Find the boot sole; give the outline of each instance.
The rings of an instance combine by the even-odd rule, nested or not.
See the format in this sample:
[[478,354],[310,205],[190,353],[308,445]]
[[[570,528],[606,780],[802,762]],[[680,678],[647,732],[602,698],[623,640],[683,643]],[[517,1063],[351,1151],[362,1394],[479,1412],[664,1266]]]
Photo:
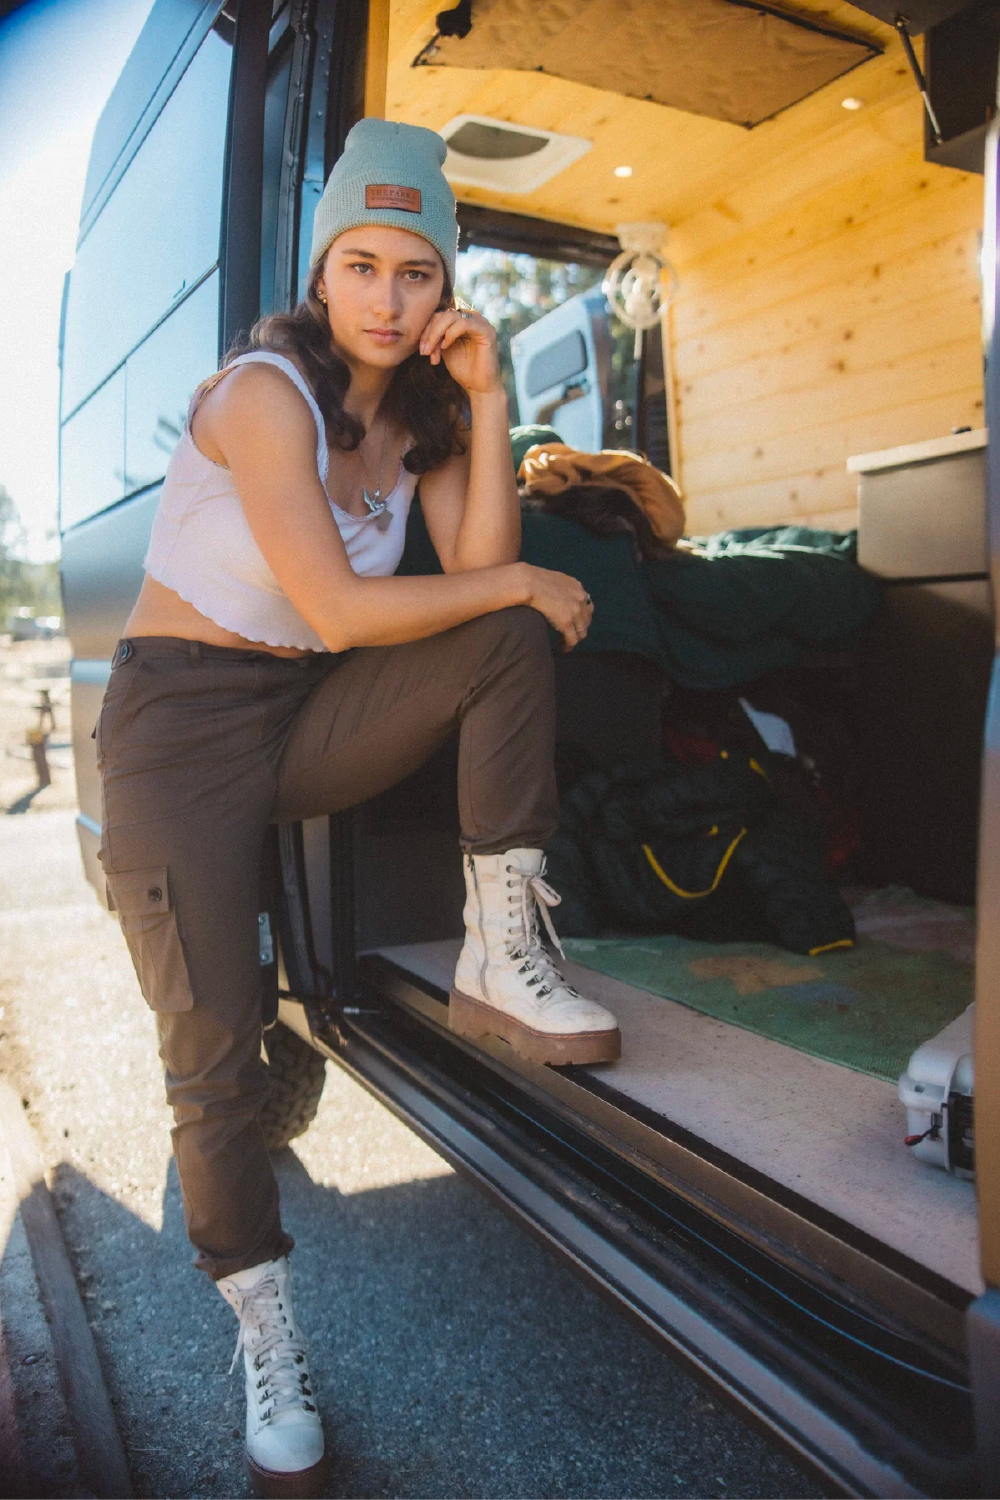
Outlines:
[[245,1464],[253,1496],[269,1500],[309,1500],[322,1494],[327,1470],[326,1456],[308,1469],[290,1472],[269,1471],[261,1467],[245,1452]]
[[530,1027],[496,1008],[465,995],[456,989],[450,992],[449,1027],[452,1031],[471,1040],[492,1036],[505,1040],[518,1055],[533,1062],[557,1066],[594,1064],[617,1061],[621,1055],[621,1037],[619,1029],[598,1032],[588,1031],[565,1034],[546,1033]]

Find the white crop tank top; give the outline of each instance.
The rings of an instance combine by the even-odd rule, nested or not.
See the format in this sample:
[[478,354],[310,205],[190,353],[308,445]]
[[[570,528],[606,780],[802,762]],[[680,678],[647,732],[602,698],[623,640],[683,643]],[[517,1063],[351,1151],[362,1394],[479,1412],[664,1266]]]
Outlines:
[[[144,565],[146,571],[220,626],[247,639],[271,645],[323,651],[327,649],[284,592],[254,540],[229,469],[208,459],[195,445],[190,426],[198,396],[191,401],[182,434],[168,464]],[[381,515],[356,516],[329,502],[354,572],[362,576],[388,576],[395,572],[403,553],[407,518],[418,478],[401,465],[399,474]],[[318,404],[295,364],[280,354],[260,350],[237,357],[226,369],[252,362],[273,364],[292,380],[309,405],[317,426],[317,470],[325,491],[329,464],[325,425]]]

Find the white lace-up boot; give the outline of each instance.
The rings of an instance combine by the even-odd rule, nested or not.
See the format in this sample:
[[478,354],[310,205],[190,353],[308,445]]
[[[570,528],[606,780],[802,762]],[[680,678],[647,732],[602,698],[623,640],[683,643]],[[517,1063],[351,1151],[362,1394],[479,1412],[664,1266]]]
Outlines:
[[239,1317],[239,1332],[230,1372],[234,1371],[242,1351],[247,1397],[246,1436],[246,1462],[254,1496],[295,1499],[320,1493],[324,1471],[324,1436],[312,1392],[303,1337],[296,1324],[291,1299],[291,1274],[287,1257],[278,1258],[221,1279],[215,1284]]
[[556,968],[539,938],[537,915],[540,910],[550,937],[561,956],[565,957],[547,910],[561,899],[544,880],[544,859],[541,849],[513,849],[498,855],[466,855],[465,864],[467,898],[464,913],[466,935],[456,971],[449,1012],[451,1029],[470,1038],[492,1035],[506,1040],[517,1053],[533,1061],[558,1065],[609,1062],[620,1058],[621,1042],[617,1022],[612,1013],[573,990]]

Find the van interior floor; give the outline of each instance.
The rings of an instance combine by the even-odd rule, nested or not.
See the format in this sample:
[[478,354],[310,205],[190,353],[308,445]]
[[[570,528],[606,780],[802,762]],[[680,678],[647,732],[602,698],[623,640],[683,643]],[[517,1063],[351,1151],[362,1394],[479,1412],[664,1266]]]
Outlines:
[[[606,1088],[684,1129],[972,1294],[981,1292],[974,1184],[915,1159],[903,1143],[907,1121],[893,1080],[810,1052],[672,999],[661,974],[649,989],[570,959],[562,968],[571,983],[618,1014],[624,1048],[620,1063],[587,1070]],[[885,935],[945,958],[969,959],[970,925],[943,911],[918,915],[904,893],[858,894],[859,950],[879,947]],[[387,959],[447,992],[461,943],[449,940],[379,949]],[[775,964],[809,964],[779,949],[753,945]],[[895,1066],[897,1058],[877,1048],[875,1072]],[[707,956],[718,957],[719,945],[704,945]]]

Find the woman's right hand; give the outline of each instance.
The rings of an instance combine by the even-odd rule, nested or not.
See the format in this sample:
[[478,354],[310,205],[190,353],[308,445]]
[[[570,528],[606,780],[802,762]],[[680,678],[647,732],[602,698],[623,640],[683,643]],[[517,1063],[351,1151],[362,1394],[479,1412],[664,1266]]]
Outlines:
[[565,651],[571,651],[586,635],[593,616],[593,603],[580,582],[568,575],[548,569],[522,564],[528,570],[528,603],[542,614],[553,628],[562,636]]

